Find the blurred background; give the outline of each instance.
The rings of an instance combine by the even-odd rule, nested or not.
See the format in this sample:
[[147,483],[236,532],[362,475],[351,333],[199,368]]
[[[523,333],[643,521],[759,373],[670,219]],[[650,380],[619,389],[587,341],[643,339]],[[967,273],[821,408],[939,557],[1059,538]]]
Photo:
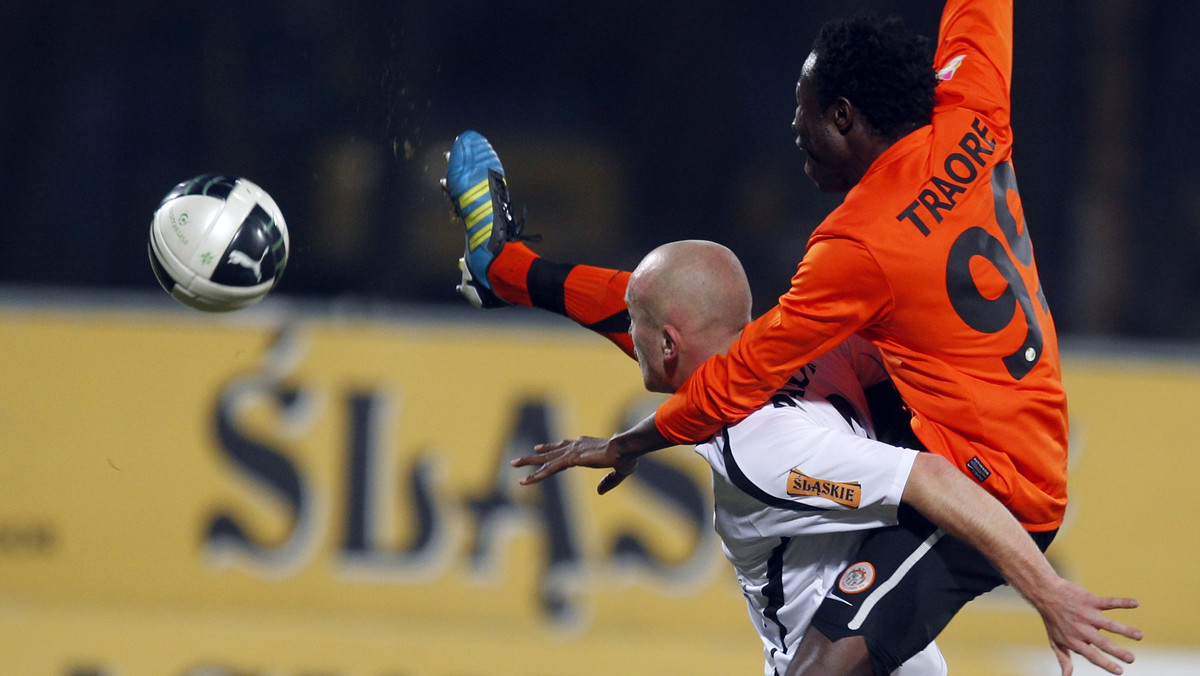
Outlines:
[[[506,460],[540,440],[615,432],[656,404],[640,390],[636,367],[602,341],[534,311],[470,312],[454,290],[463,237],[437,184],[454,136],[469,128],[488,136],[505,164],[514,200],[548,258],[630,269],[650,247],[683,237],[719,240],[743,258],[762,312],[785,290],[811,231],[839,200],[812,187],[790,130],[798,72],[821,23],[861,11],[902,15],[912,29],[934,38],[942,3],[857,0],[598,3],[490,0],[211,0],[207,3],[53,0],[0,5],[0,599],[0,673],[22,676],[325,676],[757,673],[762,652],[711,530],[707,469],[686,448],[644,467],[619,495],[597,499],[592,474],[569,475],[534,491],[519,489]],[[1194,111],[1200,103],[1200,3],[1160,0],[1017,2],[1013,88],[1014,163],[1046,295],[1058,323],[1072,417],[1071,511],[1050,557],[1062,573],[1105,594],[1140,596],[1144,607],[1128,619],[1148,632],[1131,675],[1197,674],[1200,637],[1189,614],[1200,594],[1178,571],[1200,551],[1192,477],[1200,470],[1200,163]],[[293,249],[281,285],[256,308],[220,317],[177,305],[157,286],[145,252],[150,215],[173,184],[211,171],[248,177],[272,194],[287,219]],[[1039,676],[1057,673],[1035,613],[1004,589],[972,604],[951,626],[942,645],[957,676]]]
[[[281,294],[316,298],[453,304],[459,242],[436,183],[444,167],[441,157],[459,131],[472,127],[490,138],[506,164],[515,201],[528,209],[529,230],[546,234],[545,254],[565,260],[631,267],[653,245],[685,237],[710,238],[730,246],[747,262],[763,309],[785,288],[810,231],[836,202],[809,184],[793,141],[794,83],[820,23],[861,10],[902,15],[914,30],[935,37],[941,3],[814,0],[802,2],[633,2],[429,1],[219,0],[207,2],[8,2],[0,12],[3,94],[0,100],[0,195],[6,205],[0,239],[0,284],[140,290],[156,284],[141,260],[149,215],[170,186],[198,173],[225,172],[249,177],[274,195],[296,242]],[[1200,54],[1193,46],[1200,6],[1177,0],[1067,0],[1017,9],[1013,101],[1017,172],[1048,298],[1062,334],[1191,340],[1200,334],[1200,312],[1190,311],[1200,290],[1199,134],[1189,132],[1200,95],[1195,80]]]

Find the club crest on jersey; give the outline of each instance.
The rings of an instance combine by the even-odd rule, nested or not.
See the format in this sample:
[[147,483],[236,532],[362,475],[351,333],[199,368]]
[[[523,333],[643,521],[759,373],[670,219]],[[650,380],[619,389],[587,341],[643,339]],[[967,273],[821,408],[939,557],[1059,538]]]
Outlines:
[[937,79],[940,81],[944,81],[952,79],[952,78],[965,59],[965,55],[959,55],[953,59],[937,73]]
[[842,483],[810,477],[801,472],[798,468],[793,468],[789,474],[787,485],[787,492],[790,496],[801,497],[821,497],[850,508],[858,508],[861,500],[861,484],[857,482]]
[[849,594],[857,594],[871,587],[875,579],[875,570],[872,564],[868,562],[859,562],[852,565],[843,572],[838,582],[839,591]]

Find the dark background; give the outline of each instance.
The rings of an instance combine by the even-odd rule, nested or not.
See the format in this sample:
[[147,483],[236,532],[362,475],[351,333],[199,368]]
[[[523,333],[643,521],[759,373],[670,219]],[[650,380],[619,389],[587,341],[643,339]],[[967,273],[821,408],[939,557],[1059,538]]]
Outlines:
[[[652,246],[679,238],[708,238],[731,246],[747,265],[761,312],[785,289],[809,233],[838,200],[818,193],[805,176],[791,129],[796,78],[821,22],[863,10],[904,16],[912,28],[934,38],[940,2],[831,1],[777,2],[331,1],[87,2],[7,2],[0,11],[0,290],[155,290],[144,244],[151,212],[173,184],[199,173],[224,172],[248,177],[269,191],[284,211],[292,239],[292,259],[277,294],[328,301],[453,304],[462,238],[436,185],[453,137],[468,127],[489,136],[505,164],[515,202],[528,208],[528,229],[547,237],[537,250],[558,260],[629,268]],[[1017,2],[1013,96],[1017,174],[1047,296],[1063,334],[1192,340],[1200,334],[1200,176],[1197,133],[1200,3],[1145,0]]]

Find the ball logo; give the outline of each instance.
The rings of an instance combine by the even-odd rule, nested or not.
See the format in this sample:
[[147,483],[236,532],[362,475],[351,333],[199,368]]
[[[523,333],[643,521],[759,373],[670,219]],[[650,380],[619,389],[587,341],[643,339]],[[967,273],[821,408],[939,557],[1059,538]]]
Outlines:
[[875,577],[875,570],[872,564],[865,562],[859,562],[852,565],[844,571],[839,580],[838,587],[843,593],[854,594],[859,593],[867,589],[873,584]]
[[257,281],[262,282],[262,275],[261,266],[268,252],[266,249],[257,261],[245,253],[239,250],[231,250],[226,262],[247,268],[254,273]]
[[177,217],[174,210],[172,209],[168,212],[168,216],[172,230],[176,236],[183,244],[188,245],[189,241],[184,230],[188,221],[188,212],[183,212]]

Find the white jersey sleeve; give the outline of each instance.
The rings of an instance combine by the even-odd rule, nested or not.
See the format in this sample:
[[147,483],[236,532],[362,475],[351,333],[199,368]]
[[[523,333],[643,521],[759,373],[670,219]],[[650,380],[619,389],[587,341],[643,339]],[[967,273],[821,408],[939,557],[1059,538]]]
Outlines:
[[790,536],[881,527],[895,524],[897,509],[917,451],[893,447],[871,440],[859,424],[828,401],[801,400],[789,405],[771,403],[696,449],[713,467],[717,528],[723,538]]

